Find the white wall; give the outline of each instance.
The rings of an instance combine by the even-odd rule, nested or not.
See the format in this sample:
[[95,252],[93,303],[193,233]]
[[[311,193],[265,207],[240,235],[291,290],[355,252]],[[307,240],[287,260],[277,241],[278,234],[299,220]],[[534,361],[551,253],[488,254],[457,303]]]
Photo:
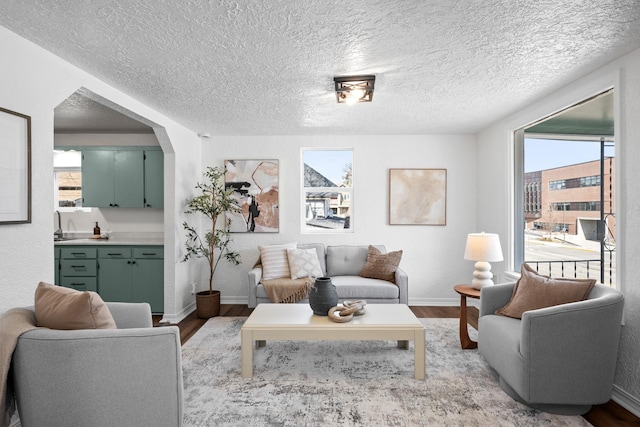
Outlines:
[[[200,171],[199,153],[201,141],[196,134],[141,103],[0,26],[0,57],[4,58],[0,72],[0,106],[30,116],[32,135],[32,224],[0,225],[0,313],[17,306],[32,305],[35,287],[39,281],[54,281],[54,267],[52,231],[53,199],[53,109],[78,89],[85,88],[99,100],[112,108],[122,108],[153,128],[165,154],[165,179],[171,180],[165,187],[165,202],[170,208],[164,208],[164,224],[165,245],[174,249],[178,245],[176,225],[182,222],[182,205],[191,183],[198,178]],[[193,274],[194,266],[178,263],[176,250],[165,250],[165,309],[169,316],[181,313],[192,301],[189,290],[184,288],[183,278]]]
[[[569,86],[555,90],[552,94],[502,120],[478,134],[478,164],[477,177],[478,199],[477,222],[480,227],[494,228],[503,237],[503,250],[513,253],[513,228],[512,208],[513,180],[513,145],[512,134],[514,130],[598,93],[610,87],[614,87],[616,150],[616,175],[617,280],[625,295],[625,323],[623,327],[615,383],[614,399],[640,416],[640,311],[640,287],[636,278],[640,276],[640,265],[637,261],[640,255],[640,168],[636,167],[640,159],[640,51],[636,51],[586,76],[578,79]],[[508,269],[519,269],[519,266],[508,265]]]
[[[280,233],[233,233],[234,245],[242,254],[242,266],[222,265],[214,280],[217,288],[221,289],[223,302],[247,303],[247,273],[258,258],[258,245],[288,242],[321,242],[328,245],[351,244],[357,245],[384,244],[388,250],[403,250],[401,266],[409,275],[409,302],[418,305],[458,305],[458,295],[452,290],[455,284],[468,282],[473,273],[473,262],[462,259],[467,234],[475,231],[475,198],[476,162],[475,137],[467,135],[389,136],[320,136],[216,137],[203,143],[202,167],[222,165],[225,159],[278,159],[280,166]],[[300,202],[301,198],[301,147],[353,148],[354,186],[353,233],[336,235],[301,234]],[[447,168],[447,211],[446,226],[388,225],[388,168]]]

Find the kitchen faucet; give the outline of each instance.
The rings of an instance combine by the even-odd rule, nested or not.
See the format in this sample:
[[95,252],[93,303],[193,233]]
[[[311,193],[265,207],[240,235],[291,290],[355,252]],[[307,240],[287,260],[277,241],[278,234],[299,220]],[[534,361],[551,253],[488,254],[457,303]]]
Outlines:
[[61,216],[59,210],[54,211],[57,215],[58,223],[58,227],[56,231],[54,233],[54,238],[57,239],[62,239],[63,237],[63,231],[61,225]]

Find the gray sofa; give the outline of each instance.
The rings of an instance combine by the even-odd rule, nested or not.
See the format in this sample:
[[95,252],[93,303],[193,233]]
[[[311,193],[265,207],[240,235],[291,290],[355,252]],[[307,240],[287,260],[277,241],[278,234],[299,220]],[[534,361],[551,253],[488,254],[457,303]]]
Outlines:
[[153,328],[150,306],[145,303],[107,303],[119,329],[65,330],[35,329],[22,334],[17,343],[12,362],[17,406],[22,426],[87,426],[146,425],[174,427],[182,425],[183,396],[180,335],[177,326]]
[[[395,303],[408,304],[408,275],[398,267],[395,274],[395,284],[384,280],[360,277],[359,273],[367,262],[368,246],[352,246],[348,245],[336,246],[326,246],[320,243],[312,243],[310,244],[298,244],[298,248],[306,249],[311,248],[316,250],[323,274],[330,277],[337,290],[339,301],[364,299],[369,303]],[[271,303],[261,283],[262,269],[259,265],[248,272],[248,307],[253,308],[260,303]],[[385,246],[380,245],[373,245],[382,252],[386,252]],[[307,299],[298,302],[308,302]]]
[[616,364],[624,300],[623,295],[615,289],[596,283],[586,300],[535,310],[525,311],[521,320],[494,314],[495,310],[505,305],[510,300],[515,283],[482,287],[480,301],[480,314],[478,332],[478,349],[492,368],[499,374],[501,388],[514,399],[534,408],[553,413],[576,415],[586,413],[592,405],[607,402],[611,397]]

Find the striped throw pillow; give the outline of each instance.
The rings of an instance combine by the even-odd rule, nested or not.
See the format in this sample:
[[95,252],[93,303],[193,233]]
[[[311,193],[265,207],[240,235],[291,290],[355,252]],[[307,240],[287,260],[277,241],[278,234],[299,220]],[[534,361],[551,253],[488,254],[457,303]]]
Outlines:
[[262,273],[262,280],[267,280],[286,277],[290,278],[290,272],[287,254],[287,249],[295,249],[297,244],[296,242],[286,244],[276,245],[259,246],[260,255],[263,272]]

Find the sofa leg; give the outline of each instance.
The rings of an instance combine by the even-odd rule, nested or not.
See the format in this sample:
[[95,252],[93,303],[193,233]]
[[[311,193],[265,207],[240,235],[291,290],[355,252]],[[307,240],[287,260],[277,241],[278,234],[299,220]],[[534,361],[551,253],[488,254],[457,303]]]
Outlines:
[[539,411],[551,413],[559,415],[582,415],[586,413],[591,409],[592,405],[581,405],[559,404],[532,404],[524,401],[510,385],[500,376],[499,383],[504,392],[516,401]]

